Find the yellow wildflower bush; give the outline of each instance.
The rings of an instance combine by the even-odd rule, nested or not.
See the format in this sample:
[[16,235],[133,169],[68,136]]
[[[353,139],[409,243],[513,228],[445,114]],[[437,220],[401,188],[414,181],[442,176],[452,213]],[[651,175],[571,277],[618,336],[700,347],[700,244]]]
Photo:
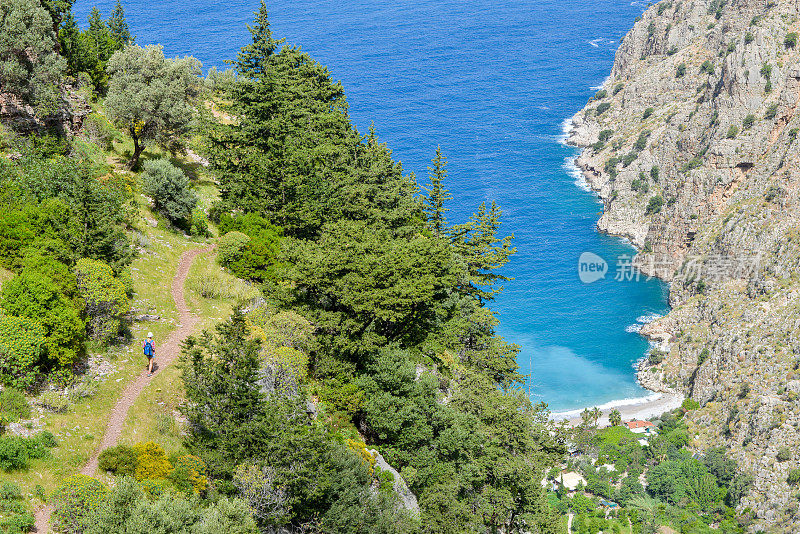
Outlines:
[[51,498],[51,503],[54,507],[52,515],[53,525],[56,531],[65,534],[76,534],[83,531],[84,522],[88,515],[100,507],[106,499],[109,491],[107,486],[94,478],[81,474],[77,474],[66,479],[56,490]]
[[206,475],[207,471],[206,464],[197,456],[187,454],[179,456],[172,462],[173,466],[173,470],[170,476],[171,481],[181,490],[186,491],[190,489],[195,493],[200,493],[204,491],[208,488],[208,479]]
[[262,306],[248,313],[248,321],[253,331],[257,333],[266,346],[279,347],[290,347],[306,351],[313,338],[314,327],[305,317],[293,311],[282,311],[274,314],[267,306]]
[[154,442],[150,441],[134,445],[134,449],[137,455],[137,462],[135,476],[138,481],[161,479],[166,479],[172,470],[172,466],[168,459],[164,450]]
[[346,439],[345,441],[348,447],[352,450],[369,466],[370,474],[373,474],[376,461],[375,457],[367,450],[366,443],[360,440]]

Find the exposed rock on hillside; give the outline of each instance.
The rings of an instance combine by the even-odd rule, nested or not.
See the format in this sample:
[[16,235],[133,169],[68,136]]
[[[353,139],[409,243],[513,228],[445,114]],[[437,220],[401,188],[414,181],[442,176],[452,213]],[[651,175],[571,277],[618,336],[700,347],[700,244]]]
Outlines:
[[32,106],[26,104],[13,94],[0,92],[0,125],[21,134],[40,133],[53,129],[70,135],[76,133],[81,129],[85,117],[91,112],[91,108],[87,101],[78,91],[71,87],[65,87],[62,92],[63,99],[61,108],[58,113],[50,117],[42,118],[37,116]]
[[779,446],[800,450],[800,336],[800,197],[800,142],[797,138],[800,127],[800,4],[794,1],[734,0],[663,1],[648,8],[622,42],[610,77],[599,94],[574,119],[570,142],[585,149],[577,161],[605,207],[598,229],[628,238],[641,250],[634,261],[646,274],[655,274],[671,282],[671,313],[643,330],[670,346],[664,362],[640,371],[647,379],[680,390],[698,401],[703,407],[686,417],[699,448],[724,444],[739,463],[756,478],[753,489],[743,500],[738,510],[755,515],[753,530],[796,532],[800,527],[796,490],[786,483],[788,471],[800,466],[800,453],[782,463],[775,458]]

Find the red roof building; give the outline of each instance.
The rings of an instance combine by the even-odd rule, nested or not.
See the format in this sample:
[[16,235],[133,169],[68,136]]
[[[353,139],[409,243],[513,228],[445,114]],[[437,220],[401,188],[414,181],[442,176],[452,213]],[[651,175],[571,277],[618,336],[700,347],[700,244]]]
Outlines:
[[636,420],[634,421],[626,422],[625,424],[627,428],[631,431],[635,433],[651,433],[655,429],[655,425],[651,421]]

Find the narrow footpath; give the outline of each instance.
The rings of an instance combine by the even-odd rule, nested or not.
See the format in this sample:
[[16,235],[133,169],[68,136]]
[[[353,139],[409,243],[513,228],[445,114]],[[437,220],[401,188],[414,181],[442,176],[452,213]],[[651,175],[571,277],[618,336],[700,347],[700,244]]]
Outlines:
[[[187,250],[182,255],[175,275],[172,282],[171,292],[179,314],[178,328],[172,331],[166,341],[157,346],[157,367],[154,376],[170,366],[179,357],[181,344],[192,333],[201,319],[190,312],[184,298],[184,286],[190,267],[198,254],[211,250],[210,248]],[[117,444],[120,437],[129,410],[153,378],[147,376],[147,370],[144,366],[137,378],[126,387],[110,414],[102,441],[81,471],[84,475],[93,476],[98,468],[98,458],[102,451]],[[39,534],[48,534],[52,509],[49,504],[36,512],[35,532]]]

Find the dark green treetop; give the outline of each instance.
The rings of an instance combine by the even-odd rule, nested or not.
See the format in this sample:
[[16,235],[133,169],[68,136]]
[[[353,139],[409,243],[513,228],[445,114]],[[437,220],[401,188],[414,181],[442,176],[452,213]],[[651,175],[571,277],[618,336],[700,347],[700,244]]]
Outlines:
[[450,209],[445,206],[446,202],[453,198],[450,192],[444,187],[444,183],[447,177],[447,158],[442,154],[440,146],[437,145],[436,154],[432,161],[433,167],[428,167],[429,185],[422,188],[428,193],[423,202],[423,208],[428,220],[428,225],[431,230],[437,237],[445,235],[448,231],[446,215],[444,214]]
[[114,10],[108,20],[108,26],[110,33],[116,44],[118,49],[130,44],[135,43],[135,39],[131,34],[125,15],[123,7],[120,0],[117,0]]
[[238,73],[243,76],[253,78],[265,75],[268,70],[268,61],[280,44],[284,43],[285,39],[277,40],[273,39],[268,18],[268,14],[265,2],[262,0],[259,9],[255,14],[254,26],[247,25],[252,37],[252,43],[245,45],[237,55],[236,68]]

